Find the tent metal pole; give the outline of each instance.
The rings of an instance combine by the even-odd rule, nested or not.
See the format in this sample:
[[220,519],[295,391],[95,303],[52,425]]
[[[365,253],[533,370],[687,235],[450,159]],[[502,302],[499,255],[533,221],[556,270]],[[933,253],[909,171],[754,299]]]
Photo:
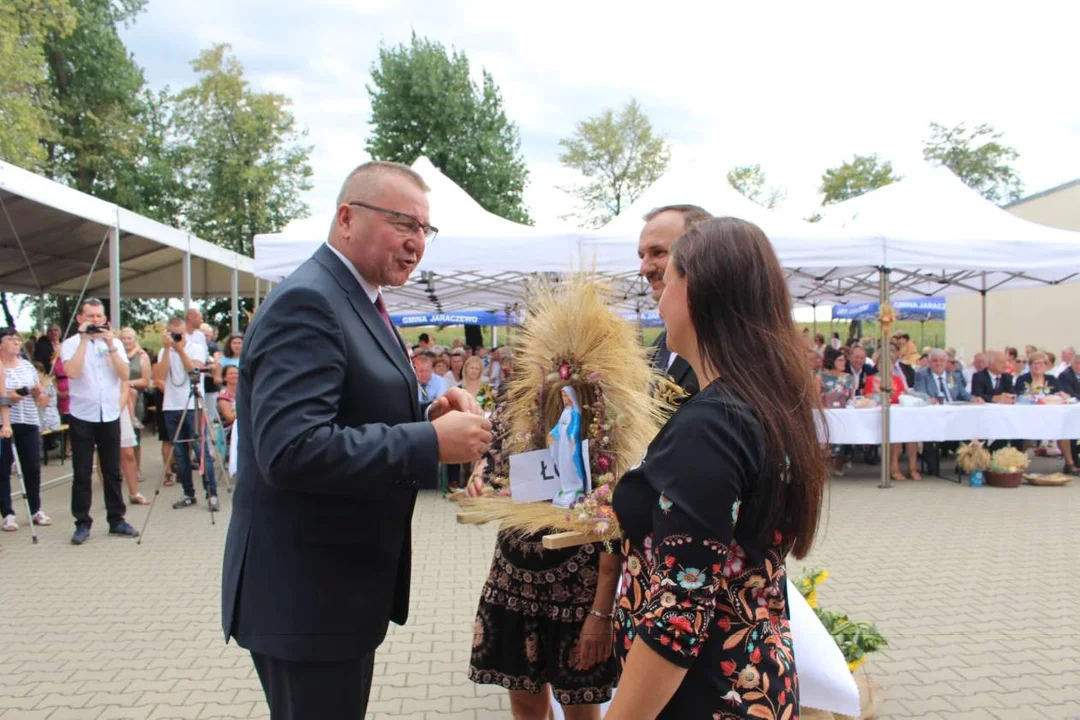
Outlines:
[[817,302],[815,301],[812,305],[813,316],[812,321],[812,325],[813,329],[812,334],[816,339],[817,331],[817,319],[816,314]]
[[116,222],[109,235],[109,285],[110,301],[109,316],[114,328],[122,327],[120,304],[120,228],[119,207],[116,207]]
[[[890,345],[886,336],[887,323],[882,322],[881,327],[882,344],[881,355],[882,362],[878,372],[881,378],[882,398],[882,426],[880,476],[881,481],[878,487],[884,489],[892,488],[889,474],[891,465],[890,444],[890,415],[892,384],[892,360],[890,356]],[[880,291],[880,303],[883,308],[889,301],[889,270],[883,267],[879,269]]]
[[190,237],[188,235],[188,247],[184,254],[182,263],[183,281],[183,299],[185,311],[192,308],[192,289],[191,266]]
[[258,311],[260,303],[260,279],[257,277],[255,277],[254,282],[254,310]]
[[986,281],[986,273],[983,271],[981,281],[982,285],[981,294],[981,348],[984,353],[987,351],[987,324],[986,301],[987,296]]
[[231,327],[233,335],[239,333],[239,273],[236,264],[237,260],[234,256],[234,266],[232,271],[231,284]]
[[47,329],[45,323],[45,307],[46,299],[44,291],[40,291],[39,294],[38,319],[38,324],[42,335],[47,334]]

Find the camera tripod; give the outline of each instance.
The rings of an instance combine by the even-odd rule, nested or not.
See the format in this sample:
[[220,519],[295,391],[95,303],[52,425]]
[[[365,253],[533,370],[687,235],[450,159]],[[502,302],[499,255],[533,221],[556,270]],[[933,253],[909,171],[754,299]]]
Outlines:
[[27,490],[20,460],[14,437],[14,434],[8,441],[11,445],[15,471],[18,476],[22,489],[22,493],[27,514],[27,519],[31,530],[32,538],[32,543],[36,545],[39,542],[35,524],[29,501]]
[[[232,494],[232,487],[227,465],[221,457],[216,443],[209,436],[209,421],[199,386],[202,380],[202,372],[196,370],[188,373],[189,390],[168,455],[165,460],[164,467],[169,468],[178,446],[184,445],[183,451],[188,452],[190,461],[190,450],[186,445],[202,442],[199,457],[200,474],[205,488],[206,482],[205,462],[216,463],[220,470],[220,476],[224,482],[228,493]],[[140,545],[158,497],[161,493],[162,481],[160,481],[153,495],[138,543]],[[189,412],[193,413],[193,438],[180,440],[185,427],[185,421]],[[220,508],[207,504],[212,525],[216,525],[214,515]],[[206,448],[209,448],[211,457],[206,457]],[[192,475],[196,469],[193,465]],[[166,380],[171,383],[171,377]]]

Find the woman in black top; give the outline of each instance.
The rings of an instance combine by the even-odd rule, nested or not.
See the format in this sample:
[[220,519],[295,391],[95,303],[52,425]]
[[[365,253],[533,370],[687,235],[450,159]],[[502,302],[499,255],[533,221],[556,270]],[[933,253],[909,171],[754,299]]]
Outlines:
[[790,720],[799,714],[798,686],[788,612],[785,559],[789,552],[801,558],[809,551],[817,526],[827,468],[826,455],[815,427],[814,412],[820,410],[820,396],[805,363],[805,345],[794,328],[785,276],[765,235],[754,225],[732,218],[718,218],[696,226],[674,244],[660,305],[669,347],[691,363],[704,389],[677,411],[649,447],[640,464],[620,479],[612,501],[624,534],[624,575],[617,606],[615,650],[624,670],[607,720],[767,718]]

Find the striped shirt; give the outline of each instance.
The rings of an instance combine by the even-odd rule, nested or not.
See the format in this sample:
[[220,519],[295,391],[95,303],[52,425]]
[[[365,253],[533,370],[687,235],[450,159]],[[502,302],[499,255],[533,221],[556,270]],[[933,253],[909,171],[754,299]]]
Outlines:
[[[8,392],[21,388],[32,387],[36,386],[40,381],[37,371],[29,361],[20,358],[15,368],[5,368],[5,387]],[[10,409],[10,420],[12,424],[39,425],[39,416],[33,395],[27,395],[25,399],[17,402],[13,400]]]

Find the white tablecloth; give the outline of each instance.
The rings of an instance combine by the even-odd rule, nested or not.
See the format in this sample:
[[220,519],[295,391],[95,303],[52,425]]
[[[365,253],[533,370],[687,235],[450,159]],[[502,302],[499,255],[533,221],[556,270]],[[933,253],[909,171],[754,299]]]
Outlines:
[[[1032,405],[988,405],[950,405],[913,408],[892,406],[890,413],[890,441],[895,442],[926,442],[986,440],[1040,440],[1080,438],[1080,404],[1036,406]],[[826,409],[825,416],[829,430],[829,442],[835,444],[879,444],[881,440],[882,409],[878,408],[865,409]]]

